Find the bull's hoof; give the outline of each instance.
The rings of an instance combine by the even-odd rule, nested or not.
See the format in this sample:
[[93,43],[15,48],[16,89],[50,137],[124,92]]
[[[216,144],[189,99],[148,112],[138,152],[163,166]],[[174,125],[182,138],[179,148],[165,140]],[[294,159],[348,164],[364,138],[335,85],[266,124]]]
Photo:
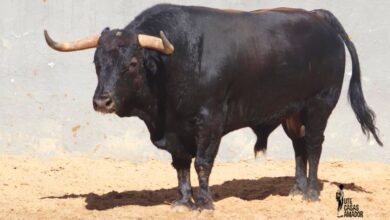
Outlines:
[[294,184],[294,185],[289,192],[289,196],[301,196],[305,194],[304,192],[305,191],[300,188],[299,187],[297,184]]
[[314,189],[308,189],[308,190],[304,195],[303,199],[309,202],[313,202],[320,201],[319,196],[319,191]]
[[212,200],[210,199],[199,199],[201,200],[197,200],[195,204],[195,209],[200,210],[198,211],[207,210],[214,210],[214,206]]
[[172,211],[173,210],[179,212],[184,212],[192,210],[194,207],[194,205],[192,201],[190,200],[186,201],[182,200],[177,200],[175,201],[171,204]]
[[205,209],[201,210],[196,210],[192,212],[195,213],[196,219],[215,219],[214,214],[214,210],[210,209]]

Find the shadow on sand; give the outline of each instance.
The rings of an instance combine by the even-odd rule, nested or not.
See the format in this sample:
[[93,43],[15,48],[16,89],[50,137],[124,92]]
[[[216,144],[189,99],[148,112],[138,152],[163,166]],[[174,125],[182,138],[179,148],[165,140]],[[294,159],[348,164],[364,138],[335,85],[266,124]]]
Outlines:
[[[86,208],[90,210],[105,210],[117,207],[129,205],[151,206],[164,204],[168,204],[177,198],[178,194],[176,188],[169,188],[171,189],[147,190],[139,190],[119,192],[114,191],[100,195],[94,193],[84,194],[68,194],[61,196],[51,196],[40,198],[43,199],[58,199],[81,198],[85,198]],[[236,197],[245,200],[261,200],[271,195],[288,196],[290,190],[295,182],[294,177],[265,177],[255,180],[244,179],[240,180],[234,179],[230,181],[227,181],[219,185],[214,185],[210,187],[214,201],[218,201],[230,197]],[[362,192],[371,193],[358,186],[353,183],[344,183],[345,189]],[[330,181],[324,180],[320,180],[320,190],[323,190],[323,183]],[[199,188],[195,187],[194,186],[194,196]],[[333,182],[330,184],[341,184],[339,183]]]

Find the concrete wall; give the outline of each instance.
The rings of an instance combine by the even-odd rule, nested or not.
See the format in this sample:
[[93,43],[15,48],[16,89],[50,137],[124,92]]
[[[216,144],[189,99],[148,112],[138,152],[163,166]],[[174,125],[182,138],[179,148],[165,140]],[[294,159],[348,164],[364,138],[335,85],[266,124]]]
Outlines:
[[[92,157],[111,157],[139,161],[152,158],[169,159],[169,155],[151,145],[145,125],[136,118],[121,119],[115,116],[104,116],[93,111],[92,97],[97,81],[92,62],[94,50],[71,53],[58,53],[48,48],[44,42],[43,29],[48,29],[53,37],[60,40],[72,39],[99,32],[105,27],[122,28],[144,9],[162,1],[146,0],[142,1],[122,0],[86,0],[82,1],[70,0],[26,0],[12,1],[0,0],[0,153],[40,156],[85,155]],[[390,77],[389,71],[390,43],[390,13],[390,1],[382,0],[371,1],[347,0],[311,1],[307,0],[289,1],[252,1],[248,0],[184,1],[175,0],[170,3],[248,10],[285,6],[309,9],[322,8],[330,10],[338,17],[354,41],[360,56],[363,78],[364,91],[369,104],[376,111],[378,118],[378,126],[381,130],[381,136],[385,144],[384,148],[376,146],[373,141],[368,141],[362,133],[346,98],[346,91],[351,73],[349,61],[347,67],[342,97],[328,124],[322,158],[331,159],[350,159],[383,161],[390,164],[390,151],[388,145],[388,135],[390,127],[389,99]],[[252,147],[255,141],[254,135],[247,129],[242,129],[224,137],[217,160],[230,161],[253,158]],[[279,128],[270,138],[268,156],[276,158],[293,159],[292,145]]]

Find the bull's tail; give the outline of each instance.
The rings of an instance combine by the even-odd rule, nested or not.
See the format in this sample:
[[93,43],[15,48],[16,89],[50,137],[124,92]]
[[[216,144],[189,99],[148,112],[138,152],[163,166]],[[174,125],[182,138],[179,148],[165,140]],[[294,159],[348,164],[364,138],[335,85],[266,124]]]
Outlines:
[[336,17],[330,12],[322,9],[321,9],[311,11],[316,14],[323,19],[324,19],[329,23],[342,39],[347,47],[351,57],[352,63],[352,76],[350,81],[349,92],[348,90],[349,97],[348,97],[353,110],[361,126],[363,133],[369,137],[371,132],[377,142],[381,147],[383,144],[378,136],[378,130],[375,125],[375,113],[370,109],[365,100],[364,97],[361,84],[360,71],[360,67],[357,52],[353,43]]

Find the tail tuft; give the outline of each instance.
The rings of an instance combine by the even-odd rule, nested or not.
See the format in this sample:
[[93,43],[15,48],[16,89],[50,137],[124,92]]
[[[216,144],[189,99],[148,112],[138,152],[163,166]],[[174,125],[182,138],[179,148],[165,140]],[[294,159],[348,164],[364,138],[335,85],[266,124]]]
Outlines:
[[363,94],[362,89],[360,82],[360,76],[359,79],[354,79],[354,74],[351,79],[349,90],[348,92],[349,94],[348,98],[350,102],[357,119],[359,122],[361,126],[363,133],[370,137],[370,132],[374,137],[374,138],[379,145],[383,147],[383,142],[379,139],[378,134],[379,132],[375,125],[375,119],[376,117],[374,111],[371,110],[365,101]]

